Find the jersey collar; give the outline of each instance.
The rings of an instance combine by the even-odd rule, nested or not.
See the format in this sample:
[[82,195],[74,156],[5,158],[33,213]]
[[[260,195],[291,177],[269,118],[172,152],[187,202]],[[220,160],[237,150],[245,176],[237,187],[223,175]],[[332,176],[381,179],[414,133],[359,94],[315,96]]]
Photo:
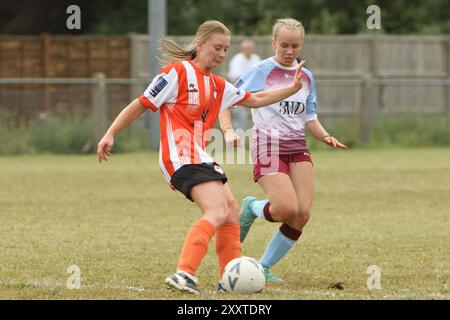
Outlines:
[[268,58],[278,67],[285,70],[294,70],[296,69],[298,64],[296,60],[294,60],[293,65],[290,67],[285,66],[279,63],[272,57]]
[[202,74],[206,76],[210,76],[211,74],[210,72],[206,72],[201,69],[194,63],[193,62],[192,60],[188,60],[188,62],[192,65],[195,70]]

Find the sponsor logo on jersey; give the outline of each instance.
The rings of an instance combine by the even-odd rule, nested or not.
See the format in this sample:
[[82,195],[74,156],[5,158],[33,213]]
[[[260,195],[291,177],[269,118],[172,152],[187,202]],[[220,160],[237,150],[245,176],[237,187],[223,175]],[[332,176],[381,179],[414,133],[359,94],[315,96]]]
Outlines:
[[194,83],[190,83],[189,85],[188,92],[198,93],[197,92],[199,91],[197,90],[199,89],[195,88],[195,84]]
[[239,88],[244,82],[242,79],[239,79],[237,83],[236,82],[235,87]]
[[279,103],[279,113],[284,116],[292,117],[296,117],[300,115],[305,111],[305,106],[302,102],[294,101],[288,101],[284,100]]
[[168,82],[162,75],[156,82],[153,87],[149,90],[151,96],[156,97],[163,89],[168,83]]

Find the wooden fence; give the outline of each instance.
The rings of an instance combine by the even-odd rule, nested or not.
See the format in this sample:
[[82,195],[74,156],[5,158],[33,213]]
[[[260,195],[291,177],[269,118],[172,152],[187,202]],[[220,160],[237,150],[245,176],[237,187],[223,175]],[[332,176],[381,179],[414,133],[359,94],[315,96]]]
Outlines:
[[[448,84],[442,81],[450,79],[450,36],[414,36],[354,35],[322,36],[310,35],[305,38],[305,48],[300,55],[307,60],[307,66],[315,75],[318,85],[318,110],[321,118],[326,122],[341,118],[354,119],[360,124],[362,137],[368,138],[376,116],[410,113],[445,117],[450,124],[450,92]],[[97,73],[103,73],[107,79],[115,78],[150,79],[155,75],[149,75],[148,39],[146,35],[131,34],[126,36],[103,37],[99,36],[55,36],[46,34],[39,36],[0,36],[0,78],[17,78],[30,77],[53,78],[91,78]],[[81,112],[83,104],[90,111],[92,89],[90,85],[27,84],[0,85],[0,111],[7,109],[19,116],[34,115],[43,112],[53,112],[56,106],[76,105],[76,112]],[[108,107],[117,110],[143,90],[143,85],[122,85],[115,87],[109,86],[107,101]],[[252,37],[256,45],[256,51],[263,59],[273,55],[270,36]],[[232,56],[239,51],[239,44],[245,37],[234,36],[226,60],[215,72],[227,78],[228,64]],[[436,80],[433,85],[414,84],[398,85],[382,80],[415,80]],[[186,46],[193,37],[172,37]]]
[[[301,53],[302,57],[306,59],[306,64],[318,80],[319,102],[320,113],[325,116],[336,117],[357,115],[364,110],[364,85],[360,85],[368,79],[450,79],[450,36],[411,36],[363,35],[344,35],[328,36],[310,35],[305,38],[305,47]],[[378,98],[380,106],[385,112],[399,113],[405,112],[448,113],[450,100],[449,87],[445,85],[425,86],[391,86],[387,85],[376,91],[380,94]],[[131,77],[136,78],[149,78],[147,53],[148,47],[148,38],[143,35],[131,35],[132,54]],[[255,43],[256,53],[264,59],[273,55],[270,36],[252,37]],[[245,37],[234,36],[227,58],[215,72],[226,77],[229,60],[239,51],[239,44]],[[342,84],[335,82],[329,85],[321,85],[319,81],[328,79],[355,79],[354,85]],[[172,37],[185,46],[191,42],[193,37]]]
[[130,74],[130,41],[129,37],[116,36],[112,37],[94,36],[59,36],[44,34],[40,36],[0,36],[0,77],[51,77],[56,78],[79,77],[90,77],[94,74],[100,72],[109,78],[128,78]]
[[[44,34],[40,36],[0,36],[0,78],[91,78],[97,73],[102,73],[108,78],[130,78],[130,37],[116,36],[60,36]],[[0,102],[1,108],[19,117],[27,119],[43,112],[54,112],[56,107],[61,104],[83,106],[88,110],[91,103],[91,89],[89,85],[61,85],[43,84],[37,85],[21,84],[19,85],[7,85],[0,86]],[[130,95],[129,88],[121,86],[115,94],[115,99],[128,100]],[[79,111],[84,112],[83,108],[78,108]],[[34,106],[30,111],[30,104]]]

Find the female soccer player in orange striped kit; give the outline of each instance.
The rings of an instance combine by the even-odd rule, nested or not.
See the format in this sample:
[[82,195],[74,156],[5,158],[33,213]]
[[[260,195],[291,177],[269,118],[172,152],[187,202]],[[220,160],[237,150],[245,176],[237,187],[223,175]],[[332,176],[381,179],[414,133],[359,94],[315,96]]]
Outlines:
[[222,78],[210,72],[225,59],[230,43],[230,31],[220,21],[207,21],[199,26],[194,40],[188,50],[174,42],[163,39],[161,43],[168,65],[164,67],[141,96],[133,101],[121,111],[99,143],[97,153],[99,162],[106,160],[111,153],[115,135],[148,109],[160,112],[160,168],[165,178],[172,186],[198,205],[204,216],[191,227],[186,237],[175,273],[164,280],[171,287],[192,293],[200,292],[195,274],[207,251],[210,240],[216,234],[216,252],[219,264],[219,277],[221,277],[226,264],[233,259],[240,256],[241,249],[238,210],[237,204],[227,184],[227,177],[223,171],[205,151],[207,138],[205,134],[214,124],[220,111],[236,104],[254,108],[272,104],[290,96],[302,88],[301,72],[302,62],[298,67],[295,76],[290,84],[280,88],[254,93],[246,92],[235,87]]

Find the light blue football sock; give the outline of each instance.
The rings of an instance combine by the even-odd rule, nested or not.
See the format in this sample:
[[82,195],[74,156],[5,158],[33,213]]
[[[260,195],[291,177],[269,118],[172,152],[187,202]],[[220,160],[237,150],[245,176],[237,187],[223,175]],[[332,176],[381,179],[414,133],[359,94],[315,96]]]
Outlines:
[[287,253],[292,247],[296,241],[289,238],[282,234],[280,230],[277,230],[267,246],[265,251],[260,260],[260,262],[264,268],[269,269],[286,255]]
[[250,205],[250,207],[251,213],[260,218],[266,219],[265,218],[264,213],[264,209],[265,205],[269,202],[268,199],[264,199],[264,200],[257,201],[253,201]]

